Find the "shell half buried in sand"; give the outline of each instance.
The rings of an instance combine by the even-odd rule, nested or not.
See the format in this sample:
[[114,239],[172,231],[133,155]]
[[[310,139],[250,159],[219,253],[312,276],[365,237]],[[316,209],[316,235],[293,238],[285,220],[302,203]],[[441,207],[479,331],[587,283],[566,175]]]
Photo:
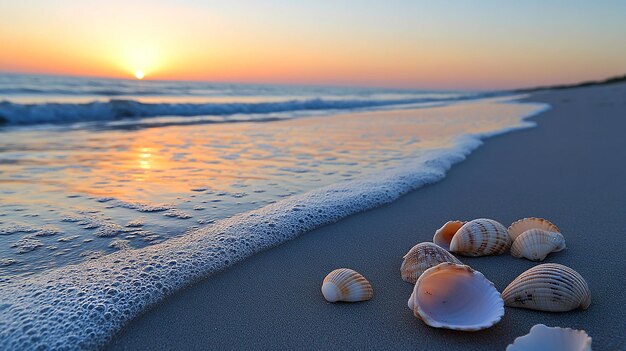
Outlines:
[[584,330],[576,330],[568,328],[552,327],[548,327],[542,324],[536,324],[530,330],[529,334],[516,338],[512,344],[508,345],[505,351],[553,351],[557,350],[576,351],[591,351],[592,338],[588,336]]
[[455,221],[450,221],[446,222],[443,226],[436,231],[432,242],[446,250],[450,250],[450,243],[452,239],[459,229],[467,222],[458,220],[453,220]]
[[331,271],[323,281],[321,290],[324,297],[327,301],[332,302],[342,301],[347,302],[352,302],[363,301],[371,299],[373,295],[373,290],[371,284],[359,273],[353,270],[346,268],[342,268]]
[[502,294],[506,306],[553,312],[564,312],[578,308],[587,309],[591,302],[591,294],[588,285],[581,275],[572,269],[563,265],[551,263],[538,265],[524,272],[506,287]]
[[420,318],[428,325],[434,327],[465,331],[474,331],[488,328],[499,322],[504,314],[504,304],[500,295],[492,283],[484,277],[482,273],[474,270],[468,266],[445,262],[427,270],[419,277],[408,303],[409,308],[413,310],[414,315]]
[[533,229],[539,229],[551,232],[555,232],[559,233],[561,232],[558,227],[549,221],[545,219],[532,217],[521,219],[513,223],[509,226],[508,231],[511,240],[515,241],[517,237],[528,230]]
[[482,218],[470,221],[464,224],[456,233],[452,238],[449,247],[449,251],[467,256],[477,256],[498,255],[504,253],[510,247],[511,243],[507,229],[500,223],[494,220]]
[[548,254],[561,251],[566,248],[565,239],[562,234],[539,229],[530,229],[518,236],[513,243],[511,247],[511,255],[518,258],[526,258],[533,261],[543,261]]
[[449,262],[459,264],[463,264],[457,258],[436,244],[428,242],[424,242],[416,245],[403,257],[403,261],[400,269],[402,280],[415,284],[420,275],[426,270],[439,264],[445,262]]

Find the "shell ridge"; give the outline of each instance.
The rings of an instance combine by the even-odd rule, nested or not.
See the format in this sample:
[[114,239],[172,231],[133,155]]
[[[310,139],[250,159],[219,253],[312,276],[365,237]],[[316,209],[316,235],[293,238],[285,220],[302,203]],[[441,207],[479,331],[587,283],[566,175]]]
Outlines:
[[324,279],[322,286],[322,293],[327,301],[331,302],[342,301],[351,302],[369,300],[373,294],[373,290],[369,281],[359,273],[353,270],[345,268],[339,268],[329,273]]
[[540,310],[557,312],[562,311],[566,311],[578,308],[586,309],[591,304],[591,295],[587,284],[580,274],[568,267],[562,265],[550,263],[546,263],[531,268],[521,274],[510,283],[505,289],[501,295],[507,306],[516,307],[521,307]]

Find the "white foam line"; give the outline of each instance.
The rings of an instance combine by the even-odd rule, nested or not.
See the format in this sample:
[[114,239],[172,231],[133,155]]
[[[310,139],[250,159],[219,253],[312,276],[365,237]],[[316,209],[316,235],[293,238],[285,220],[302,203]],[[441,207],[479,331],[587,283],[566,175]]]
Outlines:
[[[222,220],[184,236],[171,239],[163,243],[136,250],[124,250],[100,258],[75,265],[67,266],[26,278],[14,284],[0,288],[0,349],[35,349],[39,347],[79,349],[94,349],[101,346],[128,321],[147,307],[196,280],[206,277],[260,251],[270,248],[323,225],[335,222],[350,215],[386,204],[411,191],[442,179],[452,165],[465,159],[468,154],[482,144],[482,138],[531,127],[535,124],[521,120],[517,126],[484,135],[466,135],[459,138],[452,149],[433,150],[411,163],[357,180],[335,184],[300,195],[294,196],[262,208]],[[524,118],[546,110],[547,105],[537,105],[536,110]]]

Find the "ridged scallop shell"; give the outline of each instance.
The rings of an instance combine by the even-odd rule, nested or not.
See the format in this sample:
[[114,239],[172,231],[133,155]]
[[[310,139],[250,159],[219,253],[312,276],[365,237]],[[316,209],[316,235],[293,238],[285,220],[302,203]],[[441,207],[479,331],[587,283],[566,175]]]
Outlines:
[[510,246],[511,242],[506,228],[497,221],[489,219],[475,219],[464,224],[451,239],[449,251],[467,256],[475,256],[498,255],[504,253]]
[[415,284],[420,275],[426,270],[443,262],[449,262],[458,264],[462,264],[458,259],[451,254],[434,243],[426,242],[415,245],[403,258],[404,260],[400,268],[402,280]]
[[324,279],[321,290],[324,297],[327,301],[332,302],[342,301],[347,302],[365,301],[371,299],[373,295],[373,290],[371,285],[364,276],[353,270],[346,268],[342,268],[331,271]]
[[432,327],[466,331],[474,331],[488,328],[499,322],[504,314],[504,304],[500,295],[492,283],[484,277],[482,273],[476,271],[465,265],[460,265],[446,262],[427,270],[419,277],[408,303],[409,308],[413,310],[414,315],[420,318],[428,325]]
[[521,219],[511,224],[508,229],[509,236],[513,242],[519,235],[530,229],[540,229],[545,230],[551,232],[561,232],[558,227],[549,221],[545,219],[533,217]]
[[526,258],[533,261],[543,261],[548,254],[552,252],[559,252],[566,248],[564,236],[557,232],[551,232],[539,229],[530,229],[518,236],[513,243],[511,247],[511,255],[518,258]]
[[524,272],[508,285],[501,295],[507,306],[554,312],[564,312],[578,308],[587,309],[591,302],[591,294],[588,285],[582,276],[572,269],[563,265],[551,263],[538,265]]
[[552,351],[556,350],[579,351],[591,351],[592,338],[588,336],[584,330],[576,330],[568,328],[552,327],[548,327],[542,324],[537,324],[531,328],[529,334],[516,338],[512,344],[508,345],[505,351]]
[[432,242],[446,250],[449,250],[451,241],[453,237],[462,226],[468,222],[457,220],[453,220],[455,221],[450,221],[446,222],[443,226],[436,231]]

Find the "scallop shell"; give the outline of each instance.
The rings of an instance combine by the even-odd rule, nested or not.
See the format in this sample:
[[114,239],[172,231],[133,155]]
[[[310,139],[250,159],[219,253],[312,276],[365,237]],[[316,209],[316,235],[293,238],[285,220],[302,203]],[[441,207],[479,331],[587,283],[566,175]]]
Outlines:
[[462,264],[459,260],[447,251],[432,243],[428,242],[424,242],[416,245],[403,257],[404,259],[400,269],[402,280],[415,284],[420,275],[426,270],[443,262],[450,262],[458,264]]
[[508,345],[505,351],[550,351],[557,350],[580,351],[591,351],[592,338],[588,336],[584,330],[576,330],[568,328],[552,327],[548,327],[542,324],[537,324],[531,328],[529,334],[516,338],[512,344]]
[[467,256],[475,256],[498,255],[503,253],[510,247],[511,243],[507,230],[504,226],[495,220],[487,219],[475,219],[463,225],[452,238],[450,245],[450,252],[458,253]]
[[507,306],[554,312],[564,312],[578,308],[587,309],[591,302],[591,294],[588,286],[583,277],[572,269],[563,265],[551,263],[538,265],[524,272],[508,285],[501,295]]
[[540,229],[545,230],[551,232],[561,232],[558,227],[546,219],[532,217],[521,219],[513,223],[509,226],[508,231],[509,235],[513,241],[520,235],[526,231],[530,229]]
[[457,220],[453,221],[449,221],[444,224],[441,228],[436,231],[432,241],[437,245],[445,249],[445,250],[449,250],[451,241],[453,237],[462,226],[468,222]]
[[349,302],[363,301],[371,299],[373,295],[372,285],[359,273],[353,270],[345,268],[341,268],[332,271],[324,279],[321,290],[324,297],[327,301],[332,302],[342,301]]
[[420,318],[428,325],[432,327],[466,331],[474,331],[488,328],[499,322],[504,314],[504,304],[500,295],[492,283],[484,277],[482,273],[474,270],[468,266],[445,262],[427,270],[419,277],[408,303],[415,316]]
[[543,261],[548,254],[552,252],[559,252],[566,248],[564,236],[557,232],[551,232],[539,229],[530,229],[518,236],[513,243],[511,247],[511,255],[518,258],[522,258],[523,257],[533,261]]

